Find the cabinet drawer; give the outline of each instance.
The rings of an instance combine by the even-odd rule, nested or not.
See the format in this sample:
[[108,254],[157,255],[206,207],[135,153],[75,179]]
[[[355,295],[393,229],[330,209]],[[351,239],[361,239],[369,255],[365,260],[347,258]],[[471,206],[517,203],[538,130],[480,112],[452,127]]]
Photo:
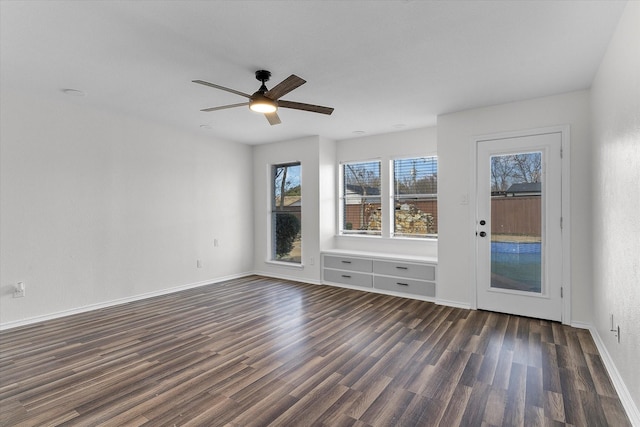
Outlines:
[[375,274],[394,276],[424,280],[435,280],[435,265],[418,264],[389,261],[380,261],[376,260],[374,263],[373,270]]
[[349,257],[331,256],[324,256],[324,267],[344,270],[366,272],[370,273],[372,270],[373,261],[371,259],[353,258]]
[[331,282],[371,288],[372,286],[372,276],[369,274],[340,270],[324,269],[324,280]]
[[435,283],[404,278],[400,278],[376,276],[374,279],[374,288],[424,296],[431,297],[435,297]]

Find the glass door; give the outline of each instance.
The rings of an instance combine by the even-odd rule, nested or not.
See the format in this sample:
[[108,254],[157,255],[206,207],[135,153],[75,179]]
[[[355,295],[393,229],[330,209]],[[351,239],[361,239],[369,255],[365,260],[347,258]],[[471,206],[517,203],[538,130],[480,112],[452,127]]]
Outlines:
[[553,320],[561,320],[562,309],[561,298],[562,255],[561,222],[561,166],[560,155],[561,133],[539,135],[478,142],[477,169],[478,173],[477,190],[477,298],[478,308]]

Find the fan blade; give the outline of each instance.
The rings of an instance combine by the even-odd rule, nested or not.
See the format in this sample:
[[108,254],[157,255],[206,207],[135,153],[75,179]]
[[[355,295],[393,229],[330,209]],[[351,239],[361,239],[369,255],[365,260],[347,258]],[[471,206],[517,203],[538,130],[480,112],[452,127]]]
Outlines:
[[307,111],[324,114],[331,115],[335,108],[314,105],[310,104],[288,101],[282,100],[278,101],[278,102],[278,106],[282,108],[287,108]]
[[250,99],[251,95],[238,91],[218,85],[204,81],[200,80],[193,80],[192,82],[200,84],[218,89],[222,90],[239,95]]
[[221,106],[208,108],[200,110],[200,111],[204,112],[208,112],[226,109],[238,107],[243,106],[247,106],[250,104],[247,102],[243,103],[233,104]]
[[271,89],[265,93],[265,96],[273,100],[277,100],[288,93],[307,82],[305,80],[293,74],[287,78]]
[[276,125],[281,123],[281,121],[279,117],[276,112],[272,112],[274,113],[266,113],[264,114],[268,121],[269,121],[270,125]]

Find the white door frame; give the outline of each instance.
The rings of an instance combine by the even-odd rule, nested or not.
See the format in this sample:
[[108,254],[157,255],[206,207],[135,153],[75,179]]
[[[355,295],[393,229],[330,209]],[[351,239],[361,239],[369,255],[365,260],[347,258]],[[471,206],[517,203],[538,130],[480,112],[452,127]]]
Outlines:
[[562,186],[561,190],[562,230],[562,290],[563,294],[562,305],[562,324],[571,324],[571,259],[570,244],[571,240],[570,215],[570,125],[565,125],[491,134],[472,136],[470,154],[470,162],[471,168],[469,188],[469,226],[468,230],[470,238],[470,258],[473,262],[469,263],[471,309],[477,309],[477,275],[476,268],[478,257],[475,235],[477,228],[477,196],[476,192],[477,162],[477,148],[479,142],[490,140],[521,137],[551,133],[561,133],[561,164]]

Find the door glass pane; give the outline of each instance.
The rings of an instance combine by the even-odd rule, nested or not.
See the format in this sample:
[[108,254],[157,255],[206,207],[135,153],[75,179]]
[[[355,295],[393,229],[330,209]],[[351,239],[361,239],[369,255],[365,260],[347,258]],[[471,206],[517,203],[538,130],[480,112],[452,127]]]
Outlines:
[[491,156],[491,287],[496,288],[538,293],[542,293],[542,258],[541,254],[542,242],[542,156],[542,152],[534,152]]

